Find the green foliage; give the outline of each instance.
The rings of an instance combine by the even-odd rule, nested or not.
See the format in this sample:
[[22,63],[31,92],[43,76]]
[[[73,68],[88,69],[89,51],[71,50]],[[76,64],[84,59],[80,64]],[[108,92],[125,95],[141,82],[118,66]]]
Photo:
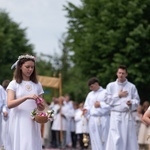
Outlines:
[[145,92],[150,90],[149,82],[150,83],[149,69],[150,65],[150,35],[150,10],[149,12],[150,0],[127,0],[129,1],[121,0],[114,0],[110,1],[106,0],[82,0],[82,5],[78,6],[78,7],[69,2],[67,6],[64,6],[64,8],[67,12],[68,22],[69,27],[68,28],[67,37],[65,42],[65,46],[73,53],[72,58],[75,66],[80,68],[82,74],[87,78],[94,76],[96,76],[101,79],[101,83],[104,87],[108,82],[115,80],[115,73],[118,65],[125,64],[128,68],[129,75],[128,79],[136,85],[139,91],[141,98],[145,98],[147,99],[150,97],[149,92],[145,93]]
[[1,51],[0,60],[0,68],[1,72],[0,81],[1,82],[6,79],[7,79],[11,80],[13,76],[13,71],[10,69],[12,64],[16,61],[19,55],[26,53],[34,54],[33,50],[33,46],[31,45],[26,37],[25,32],[26,29],[21,29],[18,24],[13,21],[5,11],[1,10],[0,11],[0,24],[1,22],[0,29],[0,53]]
[[82,75],[80,70],[79,69],[81,68],[76,67],[78,68],[73,67],[68,71],[67,75],[68,79],[67,81],[64,81],[63,88],[63,93],[66,94],[64,93],[69,93],[72,99],[73,100],[78,102],[82,102],[84,101],[87,94],[89,90],[87,84],[87,79]]
[[[37,57],[36,67],[37,71],[38,76],[39,75],[46,76],[53,76],[53,71],[54,71],[52,66],[52,62],[51,64],[50,60],[43,59],[45,58],[41,56],[43,56],[45,55],[41,53],[40,56]],[[49,56],[51,59],[51,56],[47,55],[45,56]]]
[[[150,78],[149,74],[150,60],[150,13],[149,8],[150,4],[150,0],[114,0],[110,1],[106,0],[81,0],[81,5],[77,7],[71,3],[64,7],[65,11],[67,11],[68,23],[69,27],[66,36],[62,37],[63,41],[62,41],[62,56],[54,55],[53,57],[47,54],[48,59],[43,59],[42,54],[37,59],[37,70],[39,75],[50,76],[58,76],[60,72],[62,76],[63,94],[68,93],[70,94],[73,100],[80,102],[84,100],[89,90],[87,86],[87,80],[96,75],[100,80],[102,86],[105,87],[108,82],[116,80],[116,69],[120,63],[127,65],[129,74],[128,79],[136,85],[143,100],[147,100],[150,96]],[[26,29],[21,29],[19,24],[15,23],[8,15],[7,13],[1,10],[0,13],[0,20],[1,24],[0,29],[0,49],[1,53],[0,58],[0,64],[1,74],[0,79],[1,83],[5,79],[12,79],[13,72],[10,69],[11,65],[17,60],[18,56],[24,53],[29,53],[35,55],[33,51],[33,45],[30,45],[25,33]],[[43,89],[51,91],[44,96],[48,102],[51,98],[56,92],[55,90],[45,88]]]

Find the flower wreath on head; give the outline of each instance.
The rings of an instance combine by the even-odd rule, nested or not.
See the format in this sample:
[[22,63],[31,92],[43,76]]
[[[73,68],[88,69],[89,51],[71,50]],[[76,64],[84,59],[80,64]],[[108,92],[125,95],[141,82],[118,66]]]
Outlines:
[[31,59],[35,60],[35,57],[32,55],[27,54],[25,55],[20,55],[18,58],[18,60],[25,58],[27,59]]
[[[36,118],[37,116],[43,118],[41,117],[46,117],[48,122],[49,119],[49,121],[53,121],[54,114],[54,110],[50,109],[45,112],[43,111],[41,112],[37,110],[39,109],[35,108],[31,113],[31,118],[36,121]],[[44,102],[45,101],[41,98],[40,98],[36,100],[36,103],[39,104]]]
[[25,58],[26,59],[31,59],[35,61],[36,59],[36,57],[32,55],[27,54],[25,55],[21,55],[19,56],[17,61],[11,66],[11,70],[12,69],[17,66],[17,64],[20,60]]

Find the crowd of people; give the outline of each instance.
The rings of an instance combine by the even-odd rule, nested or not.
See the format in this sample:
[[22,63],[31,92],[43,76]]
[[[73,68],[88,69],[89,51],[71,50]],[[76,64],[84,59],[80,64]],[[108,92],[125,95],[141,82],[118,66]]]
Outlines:
[[[93,150],[148,150],[150,137],[149,133],[150,117],[150,105],[148,101],[145,101],[141,106],[139,95],[136,86],[127,79],[128,73],[126,66],[122,65],[119,66],[116,73],[117,77],[116,81],[109,83],[104,89],[101,85],[100,82],[95,76],[88,80],[88,86],[90,90],[85,99],[80,103],[74,102],[68,94],[58,97],[53,97],[52,101],[49,105],[44,102],[38,103],[37,101],[43,97],[44,92],[41,83],[39,83],[36,74],[35,57],[27,54],[19,56],[17,61],[12,65],[12,69],[15,68],[13,81],[5,80],[0,87],[0,108],[1,113],[0,120],[0,148],[7,150],[41,150],[44,148],[51,148],[67,149],[65,148],[87,150],[89,147]],[[31,118],[31,112],[35,109],[42,113],[45,109],[54,110],[53,120],[49,121],[44,124],[37,123],[34,119]]]
[[54,110],[54,117],[53,121],[49,122],[46,124],[44,124],[43,143],[43,145],[47,148],[60,148],[64,149],[67,148],[71,148],[75,149],[79,146],[81,149],[85,149],[88,148],[89,142],[88,140],[87,143],[83,141],[84,136],[88,136],[86,137],[89,138],[88,131],[87,120],[84,116],[83,114],[83,110],[84,102],[79,103],[79,104],[71,100],[70,101],[70,97],[67,93],[65,96],[57,97],[59,98],[54,97],[52,102],[49,106],[49,108]]
[[[67,125],[66,128],[63,132],[70,132],[70,142],[67,143],[69,144],[63,145],[65,149],[70,147],[70,148],[79,150],[80,148],[83,149],[91,149],[91,144],[93,144],[92,150],[96,147],[94,147],[97,141],[97,146],[102,148],[97,149],[99,150],[105,150],[106,148],[106,143],[110,124],[109,121],[110,117],[108,114],[108,120],[106,117],[106,121],[102,118],[98,118],[93,116],[91,121],[88,127],[88,123],[86,117],[83,116],[84,106],[84,102],[78,104],[72,101],[69,102],[72,103],[74,107],[67,111],[66,117],[69,115],[72,119],[69,129]],[[144,101],[144,103],[143,104],[138,106],[137,111],[133,112],[132,116],[134,120],[135,129],[136,135],[135,140],[136,138],[138,145],[138,149],[136,150],[149,150],[150,146],[149,147],[150,141],[149,137],[150,135],[150,126],[144,121],[144,117],[143,116],[148,109],[150,105],[149,101]],[[48,122],[47,124],[44,124],[43,143],[43,145],[47,148],[61,148],[61,142],[60,137],[61,139],[60,133],[62,129],[60,126],[59,125],[59,130],[55,128],[53,122]],[[53,109],[55,108],[53,107],[58,107],[59,103],[59,98],[58,98],[53,97],[53,102],[48,106]],[[83,136],[85,133],[88,137],[87,145],[85,147],[83,141]],[[57,122],[57,127],[60,123],[61,119],[60,121],[56,116],[57,120],[58,121],[56,121],[54,117],[54,122]],[[148,113],[148,120],[149,122],[150,113]],[[58,135],[56,140],[55,134],[57,133]],[[66,133],[64,133],[64,137],[66,140]],[[102,137],[105,137],[104,140],[102,143]],[[108,110],[107,111],[110,109],[107,106]],[[100,122],[101,120],[101,126],[100,124],[99,120]],[[63,100],[65,101],[64,97]],[[95,144],[91,143],[94,142]],[[125,149],[128,150],[128,148]],[[91,109],[92,111],[92,106]],[[92,130],[91,132],[89,131]],[[89,135],[90,132],[90,137]],[[91,140],[90,138],[91,135]],[[55,143],[60,143],[58,144]]]
[[[146,122],[143,116],[148,111],[149,106],[149,102],[145,101],[141,106],[139,95],[135,85],[127,80],[127,76],[128,74],[126,66],[120,66],[118,67],[116,75],[117,75],[117,80],[113,82],[109,83],[105,89],[101,86],[99,80],[94,77],[88,80],[88,86],[90,90],[85,100],[80,116],[80,120],[83,116],[86,121],[87,125],[87,132],[89,140],[88,146],[90,144],[92,150],[121,150],[119,149],[126,150],[149,150],[149,142],[148,138],[149,132],[148,133],[150,123],[149,122],[149,117],[146,118]],[[64,108],[67,103],[70,105],[72,102],[72,106],[67,108],[66,116],[64,112],[65,120],[67,121],[69,117],[73,119],[74,124],[70,124],[70,127],[67,125],[63,132],[68,132],[68,130],[72,132],[71,128],[73,127],[76,135],[76,129],[78,123],[76,119],[76,110],[73,106],[74,102],[72,101],[66,102],[65,97],[62,99],[64,100],[63,104]],[[65,142],[67,146],[71,145],[74,147],[73,140],[69,143]],[[53,123],[51,129],[53,133]],[[60,122],[57,124],[61,124],[61,119]],[[54,140],[53,136],[51,139]],[[74,116],[72,115],[74,111]],[[82,126],[79,127],[82,129]],[[59,101],[59,97],[57,100]]]

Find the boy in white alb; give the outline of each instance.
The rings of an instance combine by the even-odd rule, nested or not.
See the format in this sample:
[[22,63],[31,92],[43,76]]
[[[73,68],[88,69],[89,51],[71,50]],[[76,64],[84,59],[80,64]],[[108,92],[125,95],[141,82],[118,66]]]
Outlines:
[[107,139],[109,127],[110,115],[110,106],[106,104],[105,93],[106,95],[106,90],[100,86],[100,84],[97,78],[93,77],[95,78],[91,78],[88,82],[88,85],[91,91],[88,94],[86,98],[83,111],[85,116],[88,118],[88,124],[89,132],[91,143],[92,150],[105,150]]
[[89,141],[87,141],[85,144],[83,141],[84,135],[86,135],[88,139],[87,140],[89,140],[88,131],[88,122],[86,117],[85,119],[85,116],[83,114],[83,108],[84,104],[83,102],[79,104],[79,108],[77,109],[76,109],[74,118],[75,120],[75,131],[79,139],[80,148],[83,149],[87,149],[89,145]]
[[136,111],[138,106],[140,102],[140,99],[136,88],[135,85],[130,82],[126,79],[127,75],[128,75],[126,66],[122,65],[118,67],[117,74],[117,80],[108,84],[106,89],[107,91],[106,98],[107,96],[107,102],[111,107],[111,113],[110,126],[106,148],[106,150],[138,150],[137,136],[136,134],[135,121],[132,114]]

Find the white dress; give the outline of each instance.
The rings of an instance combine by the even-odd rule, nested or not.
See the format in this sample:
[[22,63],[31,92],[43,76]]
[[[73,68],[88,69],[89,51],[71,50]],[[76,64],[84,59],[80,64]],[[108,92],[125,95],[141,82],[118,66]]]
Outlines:
[[[31,111],[37,107],[37,106],[34,100],[33,99],[29,99],[16,107],[11,109],[9,115],[9,126],[8,130],[9,134],[9,148],[8,146],[7,150],[42,150],[42,141],[40,128],[40,124],[31,119]],[[7,88],[13,90],[15,93],[16,98],[18,98],[22,97],[26,95],[34,94],[39,95],[43,94],[43,90],[41,84],[39,83],[36,84],[31,81],[21,81],[23,82],[19,84],[14,80],[12,81],[11,81]]]

